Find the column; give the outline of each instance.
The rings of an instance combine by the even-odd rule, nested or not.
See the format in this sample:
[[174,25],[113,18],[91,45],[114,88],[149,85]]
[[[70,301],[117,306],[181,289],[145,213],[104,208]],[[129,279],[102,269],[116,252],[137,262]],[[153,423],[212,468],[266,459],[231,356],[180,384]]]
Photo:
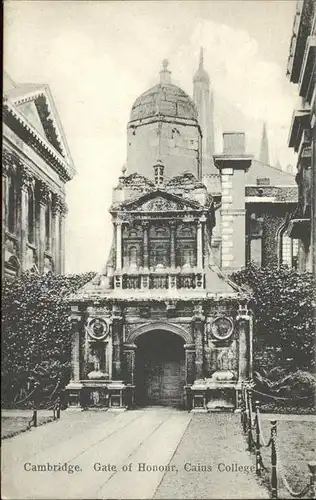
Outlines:
[[125,368],[125,383],[131,385],[135,386],[135,357],[137,346],[134,344],[124,344],[124,348]]
[[170,265],[171,263],[171,268],[174,269],[176,268],[176,225],[175,221],[171,221],[170,224],[170,252],[171,258]]
[[72,370],[72,381],[80,381],[80,334],[81,320],[81,316],[72,314],[71,317],[71,322],[72,338],[71,342],[72,350],[71,358]]
[[59,220],[60,229],[59,233],[59,237],[60,259],[60,272],[62,275],[65,271],[65,228],[66,216],[68,212],[67,203],[63,200],[61,201],[62,205]]
[[48,202],[49,194],[49,190],[47,184],[40,180],[38,184],[39,188],[38,190],[39,194],[39,211],[37,217],[37,238],[38,260],[38,268],[40,273],[43,273],[44,269],[44,256],[46,244],[45,239],[45,215],[46,207]]
[[148,221],[144,221],[142,222],[143,232],[143,268],[148,271],[149,265],[149,223]]
[[197,225],[197,268],[200,270],[204,269],[203,268],[203,236],[202,232],[203,228],[202,223],[199,219],[199,221]]
[[242,306],[239,306],[238,317],[237,315],[236,321],[238,326],[239,342],[239,355],[238,384],[247,379],[252,380],[252,318],[248,312],[247,308],[243,308]]
[[115,223],[116,227],[116,271],[120,271],[122,268],[122,221],[118,220],[117,219]]
[[204,327],[205,317],[203,313],[203,305],[198,305],[194,307],[193,325],[194,329],[195,347],[195,362],[196,378],[199,379],[204,377]]
[[112,331],[112,380],[122,380],[122,375],[121,357],[122,353],[121,351],[122,339],[122,318],[119,306],[113,305],[113,308],[112,312],[113,316]]
[[28,190],[32,182],[32,176],[30,172],[25,168],[20,169],[20,176],[21,198],[21,259],[21,270],[25,271],[27,267],[27,250],[28,234],[29,230],[28,225]]
[[186,385],[191,385],[194,383],[195,377],[195,344],[186,344],[184,345],[185,353],[185,358],[186,380]]

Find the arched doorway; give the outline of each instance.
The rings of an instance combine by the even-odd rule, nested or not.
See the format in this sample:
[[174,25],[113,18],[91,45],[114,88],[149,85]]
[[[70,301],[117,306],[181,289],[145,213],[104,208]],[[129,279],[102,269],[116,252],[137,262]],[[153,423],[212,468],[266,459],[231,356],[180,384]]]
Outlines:
[[136,387],[135,392],[136,400],[136,404],[142,406],[153,405],[176,406],[182,406],[184,402],[185,368],[184,339],[178,335],[168,331],[160,330],[153,330],[139,336],[136,340],[137,347],[136,352]]

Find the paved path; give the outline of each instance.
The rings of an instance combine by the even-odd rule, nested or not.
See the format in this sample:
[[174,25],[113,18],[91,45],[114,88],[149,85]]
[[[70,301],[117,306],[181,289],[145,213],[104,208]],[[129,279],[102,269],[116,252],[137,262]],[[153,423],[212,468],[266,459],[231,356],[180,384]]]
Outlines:
[[[245,469],[253,465],[253,458],[246,453],[238,416],[230,414],[195,414],[164,408],[152,408],[121,413],[103,412],[62,412],[62,419],[43,426],[2,442],[2,498],[22,499],[107,499],[232,498],[249,498],[268,498],[267,491],[258,484],[253,474],[219,471],[218,464],[230,465],[235,461]],[[77,466],[78,471],[73,473],[62,471],[24,471],[24,463],[30,469],[34,464],[47,467],[46,463]],[[213,471],[201,472],[190,470],[199,463],[209,465]]]

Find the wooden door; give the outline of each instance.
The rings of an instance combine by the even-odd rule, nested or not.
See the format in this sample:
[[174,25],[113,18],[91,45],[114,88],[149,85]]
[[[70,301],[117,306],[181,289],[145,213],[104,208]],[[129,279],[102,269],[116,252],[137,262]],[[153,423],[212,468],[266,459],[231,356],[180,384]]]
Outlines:
[[160,332],[156,334],[152,333],[152,339],[148,333],[145,338],[140,342],[136,353],[136,395],[138,404],[145,405],[158,405],[177,406],[183,404],[183,396],[185,377],[184,348],[182,339],[173,334],[165,332]]

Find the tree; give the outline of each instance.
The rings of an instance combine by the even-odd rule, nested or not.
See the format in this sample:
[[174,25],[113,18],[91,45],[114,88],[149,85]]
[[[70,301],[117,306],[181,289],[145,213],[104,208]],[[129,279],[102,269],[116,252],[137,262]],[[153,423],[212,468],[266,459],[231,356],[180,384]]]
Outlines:
[[315,345],[316,317],[315,313],[316,287],[315,279],[311,273],[299,273],[295,270],[285,267],[279,268],[273,267],[259,268],[254,265],[250,266],[238,272],[234,273],[231,277],[237,284],[249,286],[254,294],[250,304],[254,312],[255,325],[254,336],[254,356],[255,368],[259,370],[263,368],[269,369],[277,365],[294,371],[298,369],[313,371],[315,364]]
[[41,276],[30,273],[25,273],[11,282],[4,282],[2,296],[2,380],[3,402],[12,402],[27,399],[35,381],[39,381],[41,385],[42,397],[46,394],[53,391],[58,379],[62,387],[68,382],[70,374],[71,344],[70,324],[68,319],[70,314],[70,306],[65,299],[67,295],[76,291],[88,281],[93,278],[94,273],[71,275],[55,275],[51,273]]

